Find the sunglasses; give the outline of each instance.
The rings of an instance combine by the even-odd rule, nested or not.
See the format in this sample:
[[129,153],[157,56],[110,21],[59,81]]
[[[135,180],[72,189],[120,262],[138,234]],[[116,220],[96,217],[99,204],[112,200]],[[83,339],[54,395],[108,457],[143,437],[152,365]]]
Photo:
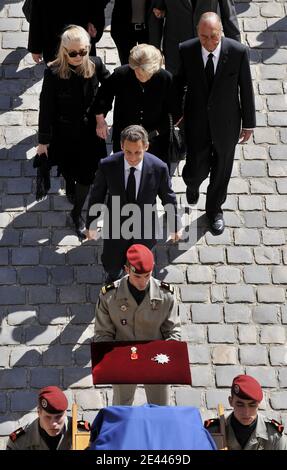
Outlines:
[[83,57],[87,55],[88,53],[89,52],[85,49],[81,49],[80,51],[74,51],[76,50],[71,51],[67,51],[67,53],[70,58],[74,58],[78,56]]

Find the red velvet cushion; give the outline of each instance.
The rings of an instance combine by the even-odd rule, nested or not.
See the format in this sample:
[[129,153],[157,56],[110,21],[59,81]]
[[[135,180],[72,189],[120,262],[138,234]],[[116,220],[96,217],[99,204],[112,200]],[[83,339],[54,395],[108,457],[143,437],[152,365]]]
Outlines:
[[[119,383],[126,384],[187,384],[191,385],[191,373],[190,371],[187,344],[184,342],[174,341],[154,340],[156,341],[124,342],[97,342],[91,344],[92,368],[93,381],[94,385],[101,384],[115,384]],[[159,354],[163,354],[169,357],[169,362],[164,364],[159,363],[151,359]],[[131,347],[136,345],[137,351],[138,359],[131,360]]]

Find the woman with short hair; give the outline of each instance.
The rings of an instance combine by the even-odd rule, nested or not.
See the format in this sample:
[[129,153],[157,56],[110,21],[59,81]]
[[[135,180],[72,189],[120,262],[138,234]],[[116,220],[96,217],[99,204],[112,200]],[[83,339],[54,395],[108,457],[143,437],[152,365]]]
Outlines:
[[100,84],[106,80],[109,74],[100,58],[96,58],[94,63],[89,57],[90,41],[88,33],[80,26],[70,25],[62,35],[57,57],[53,62],[49,63],[45,73],[40,99],[39,128],[39,142],[37,153],[47,155],[50,166],[57,165],[58,169],[58,175],[62,174],[66,181],[66,193],[69,200],[74,205],[70,214],[78,236],[84,228],[84,224],[81,214],[82,209],[91,184],[92,184],[99,160],[107,155],[105,141],[97,136],[95,130],[95,118],[91,109]]
[[123,129],[132,124],[142,125],[148,131],[150,144],[149,152],[160,158],[169,165],[168,154],[170,127],[169,114],[171,110],[171,100],[172,78],[171,74],[162,68],[163,59],[160,51],[152,45],[144,44],[139,44],[130,51],[129,64],[116,68],[114,72],[104,83],[95,100],[95,110],[97,125],[97,136],[106,139],[108,135],[108,127],[104,117],[111,110],[114,98],[113,130],[112,137],[114,152],[121,150],[120,141],[120,134]]

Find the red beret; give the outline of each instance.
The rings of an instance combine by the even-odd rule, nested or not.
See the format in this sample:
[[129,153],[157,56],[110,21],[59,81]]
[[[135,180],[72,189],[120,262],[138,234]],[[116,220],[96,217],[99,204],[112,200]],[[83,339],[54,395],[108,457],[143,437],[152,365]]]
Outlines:
[[134,272],[138,274],[142,274],[147,273],[152,271],[154,266],[154,258],[153,254],[146,246],[139,244],[133,244],[127,251],[126,256],[128,261],[130,265],[130,269]]
[[263,398],[263,394],[261,386],[257,380],[252,377],[248,375],[237,375],[233,380],[231,389],[233,394],[243,399],[255,400],[256,401],[261,402]]
[[62,390],[55,386],[47,386],[49,387],[42,388],[39,393],[39,406],[47,412],[52,414],[61,413],[65,411],[68,407],[68,401],[65,395]]

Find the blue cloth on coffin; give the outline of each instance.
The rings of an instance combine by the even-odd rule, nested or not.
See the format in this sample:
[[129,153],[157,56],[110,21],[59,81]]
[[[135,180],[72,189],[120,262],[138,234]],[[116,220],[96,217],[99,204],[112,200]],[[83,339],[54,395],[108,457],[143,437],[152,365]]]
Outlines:
[[98,414],[93,423],[91,433],[91,450],[216,450],[215,444],[212,438],[203,425],[198,408],[192,407],[145,405],[143,406],[112,406],[101,409]]

